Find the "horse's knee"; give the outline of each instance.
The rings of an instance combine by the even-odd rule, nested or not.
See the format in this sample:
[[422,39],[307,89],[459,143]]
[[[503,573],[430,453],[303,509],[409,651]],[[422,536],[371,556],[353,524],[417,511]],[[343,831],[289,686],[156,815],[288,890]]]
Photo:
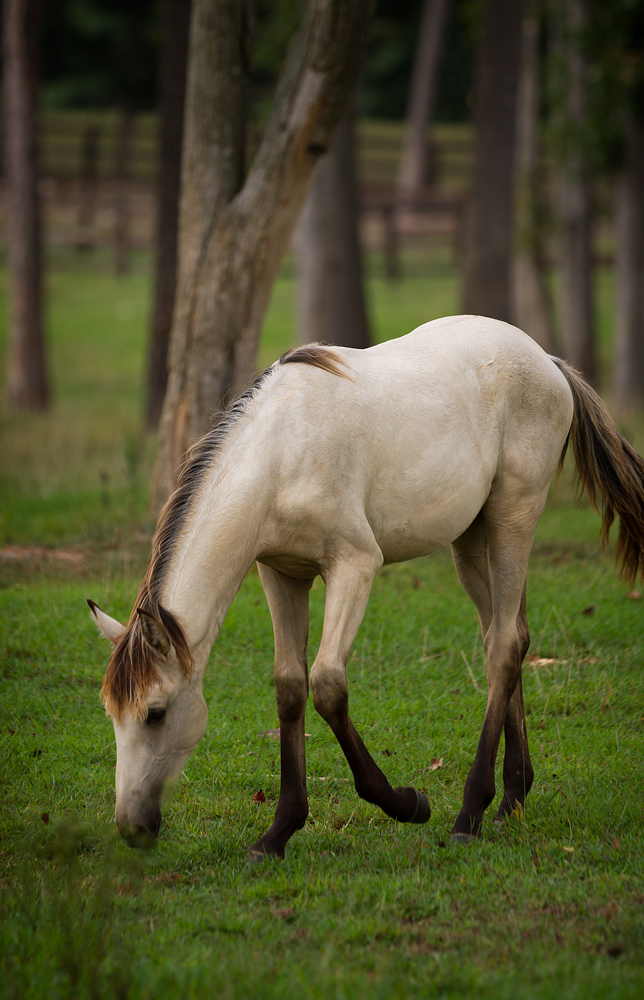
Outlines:
[[274,671],[274,680],[278,715],[281,721],[294,721],[300,718],[304,713],[308,696],[308,683],[305,672],[300,669],[295,671],[276,667]]
[[311,688],[315,710],[327,721],[339,718],[347,712],[348,706],[348,689],[344,669],[318,666],[311,671]]

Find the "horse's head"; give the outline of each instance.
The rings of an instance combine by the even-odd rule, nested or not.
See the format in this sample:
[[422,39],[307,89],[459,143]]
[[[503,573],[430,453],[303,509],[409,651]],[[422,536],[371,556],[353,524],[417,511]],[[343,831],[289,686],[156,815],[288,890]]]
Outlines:
[[92,602],[87,601],[100,631],[114,646],[101,692],[107,711],[113,722],[117,747],[115,820],[120,833],[131,846],[144,846],[151,843],[158,833],[164,796],[191,752],[199,742],[206,728],[207,714],[200,677],[192,675],[193,661],[181,627],[167,611],[158,607],[152,612],[139,607],[126,627],[106,615]]

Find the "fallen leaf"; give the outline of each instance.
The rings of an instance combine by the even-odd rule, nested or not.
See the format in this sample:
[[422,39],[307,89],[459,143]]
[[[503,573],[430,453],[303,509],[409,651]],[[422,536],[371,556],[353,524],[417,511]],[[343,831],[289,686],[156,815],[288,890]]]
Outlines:
[[288,920],[294,913],[294,908],[283,908],[285,909],[271,911],[273,916],[278,919]]
[[567,845],[563,845],[561,849],[565,852],[570,853],[574,853],[576,849],[572,846]]
[[620,850],[620,846],[618,841],[616,837],[614,835],[613,839],[613,843],[616,850]]
[[591,605],[583,609],[581,613],[586,616],[590,616],[594,614],[595,610],[595,605]]
[[626,596],[629,599],[636,600],[640,600],[641,598],[641,592],[639,591],[633,591],[628,593]]
[[536,868],[539,869],[540,867],[540,860],[539,856],[538,851],[539,850],[535,849],[532,860]]
[[525,658],[525,662],[533,666],[538,667],[549,666],[551,665],[566,662],[552,658],[540,657],[536,655],[530,655]]
[[266,797],[263,791],[261,789],[253,794],[253,801],[257,803],[263,803],[266,801]]
[[429,769],[433,771],[443,766],[443,757],[439,757],[441,758],[436,758],[432,760]]
[[8,726],[9,727],[7,727],[10,734],[11,735],[13,736],[15,734],[15,730]]
[[412,588],[417,589],[422,586],[422,580],[418,577],[416,576],[412,576],[411,583],[412,581]]
[[49,812],[45,812],[41,814],[41,819],[44,824],[47,825],[49,824]]

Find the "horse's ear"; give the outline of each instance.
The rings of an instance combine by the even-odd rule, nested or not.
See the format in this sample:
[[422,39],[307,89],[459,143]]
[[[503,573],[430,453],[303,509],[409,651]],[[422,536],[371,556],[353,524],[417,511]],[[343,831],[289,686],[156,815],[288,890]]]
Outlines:
[[141,608],[137,608],[137,612],[141,625],[142,636],[147,645],[158,655],[165,658],[169,654],[171,647],[171,643],[167,632],[163,624],[153,615]]
[[115,643],[117,642],[125,628],[122,624],[107,615],[91,600],[87,598],[87,603],[94,619],[100,631],[110,642]]

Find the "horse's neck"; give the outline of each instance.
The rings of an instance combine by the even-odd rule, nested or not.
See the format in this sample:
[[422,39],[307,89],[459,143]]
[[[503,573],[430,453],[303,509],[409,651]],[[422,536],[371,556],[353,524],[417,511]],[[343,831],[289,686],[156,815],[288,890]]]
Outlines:
[[[242,469],[230,461],[223,474],[207,475],[176,543],[166,573],[160,596],[161,604],[176,615],[184,629],[193,652],[203,650],[206,659],[229,607],[257,553],[257,536],[261,515],[261,495],[258,489],[249,488],[247,463]],[[256,482],[261,484],[261,475],[254,474]]]

